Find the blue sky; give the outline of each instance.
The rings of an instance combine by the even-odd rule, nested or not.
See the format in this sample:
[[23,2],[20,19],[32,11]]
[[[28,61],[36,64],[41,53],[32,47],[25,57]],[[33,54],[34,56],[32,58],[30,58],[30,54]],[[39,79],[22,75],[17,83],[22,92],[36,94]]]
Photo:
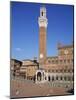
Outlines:
[[45,6],[47,11],[48,26],[47,29],[47,56],[53,56],[57,55],[57,46],[58,42],[62,43],[63,45],[67,45],[72,44],[73,38],[73,6],[69,5],[63,5],[47,4],[33,3],[17,2],[11,2],[11,57],[14,58],[21,60],[26,59],[33,59],[34,57],[38,57],[39,51],[39,31],[38,18],[40,15],[40,7]]

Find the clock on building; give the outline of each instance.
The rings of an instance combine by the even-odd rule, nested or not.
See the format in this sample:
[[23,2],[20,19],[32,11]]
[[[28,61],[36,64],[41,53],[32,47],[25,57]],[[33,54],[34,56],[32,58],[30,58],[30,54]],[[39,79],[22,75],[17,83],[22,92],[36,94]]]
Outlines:
[[43,54],[40,54],[40,58],[43,58]]

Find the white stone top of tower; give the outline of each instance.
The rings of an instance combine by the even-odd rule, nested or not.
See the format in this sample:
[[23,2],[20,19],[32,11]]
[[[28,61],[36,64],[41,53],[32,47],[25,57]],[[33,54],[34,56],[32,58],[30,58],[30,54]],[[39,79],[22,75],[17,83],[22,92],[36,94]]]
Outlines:
[[46,15],[46,8],[45,7],[41,7],[40,10],[40,17],[44,17],[45,19]]
[[40,18],[39,16],[38,21],[39,27],[45,27],[46,29],[48,22],[46,15],[46,8],[45,7],[41,7],[40,10]]

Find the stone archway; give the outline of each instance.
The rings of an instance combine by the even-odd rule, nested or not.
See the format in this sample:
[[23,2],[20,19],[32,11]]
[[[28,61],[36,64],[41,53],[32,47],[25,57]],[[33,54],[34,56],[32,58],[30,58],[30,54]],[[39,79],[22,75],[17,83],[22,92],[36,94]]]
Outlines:
[[37,75],[37,80],[40,81],[41,81],[42,77],[41,72],[38,72]]
[[43,83],[45,80],[45,71],[44,70],[40,70],[40,69],[36,71],[36,78],[35,82],[38,83]]

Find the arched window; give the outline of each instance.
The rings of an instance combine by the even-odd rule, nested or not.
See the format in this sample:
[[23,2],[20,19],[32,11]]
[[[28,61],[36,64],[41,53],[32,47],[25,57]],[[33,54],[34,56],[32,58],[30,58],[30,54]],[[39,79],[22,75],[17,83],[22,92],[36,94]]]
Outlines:
[[68,69],[68,72],[71,72],[71,69]]
[[54,70],[51,71],[54,72]]
[[60,80],[62,80],[62,76],[61,75]]
[[58,80],[58,76],[56,76],[56,80]]
[[54,60],[52,60],[52,63],[54,63]]
[[55,71],[58,72],[58,70]]
[[54,76],[52,76],[52,81],[54,81]]
[[60,68],[60,72],[63,72],[62,68],[61,70]]
[[64,73],[67,72],[65,68],[64,70]]
[[65,75],[64,78],[65,82],[67,79],[67,77]]
[[48,81],[50,81],[50,76],[48,76]]

